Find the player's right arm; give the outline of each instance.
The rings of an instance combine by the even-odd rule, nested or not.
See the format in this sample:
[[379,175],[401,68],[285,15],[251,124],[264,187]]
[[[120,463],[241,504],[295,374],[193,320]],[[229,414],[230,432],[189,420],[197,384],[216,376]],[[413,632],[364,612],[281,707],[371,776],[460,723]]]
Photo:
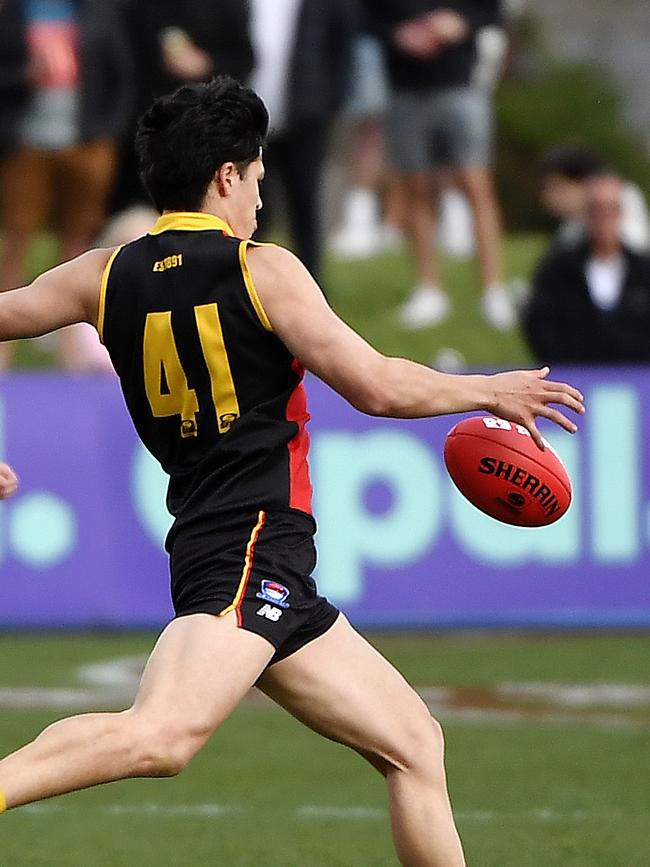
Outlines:
[[88,322],[95,325],[97,320],[101,281],[103,272],[113,249],[95,249],[45,272],[27,286],[0,292],[0,341],[40,336],[70,324]]
[[278,246],[249,247],[248,264],[261,303],[276,334],[302,363],[362,412],[373,415],[398,418],[421,418],[475,410],[490,412],[526,427],[538,445],[543,448],[541,436],[535,424],[536,416],[546,417],[570,432],[575,432],[577,426],[551,404],[559,404],[581,414],[584,410],[582,395],[570,385],[547,381],[548,369],[510,372],[491,376],[445,374],[408,360],[384,356],[371,346],[332,311],[318,286],[302,263],[288,251]]

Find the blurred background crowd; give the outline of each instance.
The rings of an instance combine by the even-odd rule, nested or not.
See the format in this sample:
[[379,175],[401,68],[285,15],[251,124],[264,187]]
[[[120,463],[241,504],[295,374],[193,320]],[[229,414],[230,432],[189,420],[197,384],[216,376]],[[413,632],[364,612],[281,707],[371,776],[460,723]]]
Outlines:
[[[383,350],[402,353],[446,369],[519,363],[640,363],[650,361],[650,225],[646,197],[650,190],[650,105],[639,84],[650,63],[641,47],[650,35],[644,0],[629,3],[625,32],[612,4],[593,0],[568,13],[559,3],[516,0],[169,0],[0,0],[0,291],[21,285],[39,270],[99,244],[121,244],[146,231],[156,217],[140,186],[132,144],[136,118],[154,97],[185,83],[227,73],[254,87],[268,104],[271,120],[259,237],[279,239],[297,252],[320,281],[336,309]],[[80,327],[58,334],[56,341],[0,348],[0,368],[54,363],[73,372],[111,369],[92,329]]]

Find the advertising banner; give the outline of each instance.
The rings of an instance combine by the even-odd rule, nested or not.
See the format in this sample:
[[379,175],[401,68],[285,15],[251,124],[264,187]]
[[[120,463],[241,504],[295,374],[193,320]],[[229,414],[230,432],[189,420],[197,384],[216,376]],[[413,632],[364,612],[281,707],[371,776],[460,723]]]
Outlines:
[[[592,371],[554,371],[554,378],[567,378],[585,393],[588,411],[575,438],[545,425],[544,431],[565,462],[574,486],[574,502],[567,516],[547,529],[522,529],[503,526],[477,511],[457,493],[444,468],[442,450],[445,436],[457,418],[390,422],[361,415],[320,382],[310,378],[312,465],[318,533],[319,587],[360,626],[575,626],[632,627],[650,625],[650,370],[601,369]],[[0,383],[0,454],[14,466],[22,481],[18,496],[0,504],[0,625],[7,627],[133,627],[162,625],[171,615],[168,569],[161,543],[171,520],[164,507],[166,477],[136,439],[116,382],[109,378],[22,374],[4,377]]]

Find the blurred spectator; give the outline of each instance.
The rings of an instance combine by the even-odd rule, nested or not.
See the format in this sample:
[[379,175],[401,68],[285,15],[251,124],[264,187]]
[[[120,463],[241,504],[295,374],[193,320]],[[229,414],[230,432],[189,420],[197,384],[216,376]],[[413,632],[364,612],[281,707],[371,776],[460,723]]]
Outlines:
[[571,245],[554,245],[539,266],[534,278],[532,296],[523,318],[524,331],[535,356],[544,363],[619,363],[650,362],[650,257],[633,251],[622,241],[622,223],[624,186],[618,176],[602,175],[586,181],[584,203],[585,237]]
[[[471,205],[465,194],[454,185],[453,173],[441,172],[443,184],[447,181],[440,198],[438,239],[441,249],[451,256],[457,258],[468,258],[476,253],[475,228]],[[476,31],[476,57],[470,80],[474,87],[485,92],[491,100],[499,82],[505,62],[508,45],[508,39],[501,13],[501,7],[507,4],[501,3],[493,5],[492,16],[486,15],[481,26]],[[443,177],[451,173],[451,177]]]
[[[590,179],[607,171],[607,165],[598,155],[583,147],[563,146],[550,151],[543,160],[541,170],[541,195],[543,205],[551,215],[562,221],[557,234],[558,243],[572,243],[584,236],[586,188]],[[622,191],[621,237],[629,248],[643,253],[650,249],[650,219],[646,202],[642,192],[638,186],[625,181]]]
[[349,175],[342,205],[341,219],[331,239],[332,250],[343,259],[364,259],[400,244],[402,240],[403,207],[399,179],[387,170],[383,130],[389,97],[389,87],[381,42],[369,32],[360,32],[354,39],[351,88],[344,112],[350,135]]
[[223,72],[245,82],[253,67],[253,53],[249,29],[249,3],[242,0],[185,0],[181,3],[171,0],[125,0],[129,32],[136,60],[136,105],[131,121],[130,133],[123,142],[119,180],[112,205],[118,212],[136,203],[149,202],[138,177],[138,166],[133,144],[133,134],[137,118],[149,105],[153,98],[176,89],[185,82],[208,79]]
[[203,80],[224,72],[242,81],[249,76],[253,66],[253,52],[249,32],[249,3],[238,0],[184,0],[180,3],[175,0],[129,0],[128,18],[137,56],[140,90],[139,109],[146,109],[154,97],[172,91],[185,82]]
[[[0,288],[7,289],[25,282],[25,256],[32,237],[46,226],[53,210],[62,259],[74,258],[88,248],[103,224],[115,166],[116,139],[123,133],[130,113],[132,79],[126,36],[116,5],[100,0],[25,0],[18,9],[9,0],[14,24],[11,35],[2,28],[2,40],[10,38],[9,56],[15,58],[10,74],[13,81],[27,85],[27,96],[19,112],[13,114],[12,141],[3,161],[1,186],[4,242],[0,271]],[[62,366],[75,367],[77,355],[73,331],[66,330],[60,334],[59,349]],[[1,348],[0,367],[8,365],[10,357],[9,345]]]
[[3,0],[0,4],[0,159],[14,147],[23,110],[29,92],[28,85],[28,56],[26,40],[24,38],[24,12],[22,0]]
[[[266,102],[271,117],[271,132],[265,160],[272,181],[281,180],[285,193],[290,227],[297,254],[314,274],[320,275],[322,245],[319,196],[321,176],[332,124],[348,88],[353,34],[356,24],[355,3],[351,0],[251,0],[251,22],[256,63],[250,84]],[[260,213],[261,228],[265,232],[271,220],[269,200],[265,195],[265,207]]]
[[432,248],[437,216],[434,209],[435,168],[453,169],[453,181],[468,198],[473,211],[483,291],[482,313],[493,327],[504,330],[515,325],[514,309],[503,284],[500,218],[490,169],[492,142],[492,110],[488,91],[473,82],[477,56],[476,34],[481,28],[500,22],[499,0],[440,2],[430,0],[365,0],[367,9],[386,47],[388,68],[393,90],[388,131],[389,155],[394,166],[404,177],[409,205],[407,226],[415,255],[418,283],[399,314],[405,327],[418,328],[439,323],[450,314],[450,301],[441,284],[438,260]]

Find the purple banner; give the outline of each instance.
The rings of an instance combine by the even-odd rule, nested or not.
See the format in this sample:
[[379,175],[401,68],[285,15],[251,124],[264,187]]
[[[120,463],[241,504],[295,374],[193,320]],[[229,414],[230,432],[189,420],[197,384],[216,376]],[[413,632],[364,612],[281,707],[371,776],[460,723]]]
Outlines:
[[[604,370],[560,372],[585,392],[589,412],[575,437],[545,427],[545,432],[562,457],[574,482],[574,501],[570,512],[553,527],[532,530],[506,527],[479,513],[456,492],[441,462],[444,437],[457,418],[405,422],[378,420],[360,415],[318,381],[310,381],[312,461],[319,548],[318,580],[322,591],[343,608],[355,623],[367,625],[429,625],[650,626],[650,370]],[[22,627],[159,626],[171,616],[167,564],[161,544],[170,520],[164,509],[165,477],[137,441],[116,384],[112,379],[64,377],[52,374],[7,376],[0,384],[0,453],[16,468],[22,482],[18,496],[0,505],[0,625]]]

